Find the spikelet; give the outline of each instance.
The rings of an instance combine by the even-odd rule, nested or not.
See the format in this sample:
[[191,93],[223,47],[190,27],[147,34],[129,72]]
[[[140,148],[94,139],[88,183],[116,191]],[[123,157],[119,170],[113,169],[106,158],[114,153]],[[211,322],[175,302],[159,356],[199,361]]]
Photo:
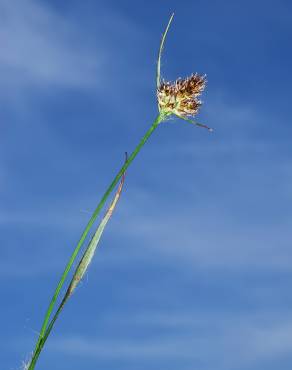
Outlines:
[[202,103],[198,98],[204,89],[206,84],[206,77],[200,75],[196,73],[184,79],[179,78],[174,82],[168,82],[162,81],[158,87],[157,91],[157,95],[159,110],[163,112],[167,115],[174,114],[183,117],[192,117],[196,115]]

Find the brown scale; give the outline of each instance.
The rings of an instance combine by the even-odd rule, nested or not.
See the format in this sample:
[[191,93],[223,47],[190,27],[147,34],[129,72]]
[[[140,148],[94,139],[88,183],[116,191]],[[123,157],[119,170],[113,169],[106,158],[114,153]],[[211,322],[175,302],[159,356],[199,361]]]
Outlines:
[[183,116],[192,116],[197,114],[198,110],[202,103],[196,98],[200,95],[203,90],[205,86],[206,82],[205,76],[201,76],[197,74],[194,74],[189,77],[185,79],[179,78],[173,83],[163,81],[159,87],[157,92],[158,102],[160,109],[169,114],[177,114]]

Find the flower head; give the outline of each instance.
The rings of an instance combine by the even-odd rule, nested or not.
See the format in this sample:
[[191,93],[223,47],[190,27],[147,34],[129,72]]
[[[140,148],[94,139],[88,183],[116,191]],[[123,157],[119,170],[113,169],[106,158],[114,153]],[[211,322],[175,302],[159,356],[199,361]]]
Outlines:
[[206,80],[205,76],[201,76],[197,74],[192,74],[191,76],[184,79],[179,78],[174,83],[162,81],[157,89],[157,95],[159,110],[167,114],[174,114],[183,117],[191,117],[197,114],[200,107],[202,103],[198,98],[201,93],[204,89],[206,84]]

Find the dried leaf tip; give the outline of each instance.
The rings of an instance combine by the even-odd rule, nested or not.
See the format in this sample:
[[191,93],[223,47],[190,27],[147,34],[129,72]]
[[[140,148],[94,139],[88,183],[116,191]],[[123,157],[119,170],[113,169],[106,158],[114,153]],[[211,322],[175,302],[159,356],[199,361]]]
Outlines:
[[184,79],[179,78],[174,82],[170,82],[162,81],[157,90],[157,95],[159,110],[164,113],[168,115],[173,114],[183,117],[191,117],[197,114],[200,107],[202,103],[198,98],[204,89],[206,84],[206,76],[202,76],[196,73]]

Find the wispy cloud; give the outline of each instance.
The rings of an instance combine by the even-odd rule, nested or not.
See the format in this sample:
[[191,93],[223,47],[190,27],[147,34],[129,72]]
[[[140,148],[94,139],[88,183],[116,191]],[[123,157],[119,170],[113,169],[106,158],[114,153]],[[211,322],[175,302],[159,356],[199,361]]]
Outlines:
[[[126,363],[144,363],[146,369],[148,363],[153,361],[157,364],[169,361],[181,361],[184,369],[199,364],[202,370],[216,369],[223,370],[227,368],[240,369],[253,369],[272,361],[291,354],[292,320],[289,310],[252,310],[234,311],[227,308],[223,311],[209,309],[204,311],[198,308],[194,311],[190,311],[186,308],[179,310],[164,310],[158,309],[154,311],[144,309],[138,313],[129,315],[124,313],[120,314],[116,311],[99,317],[99,334],[89,334],[90,330],[85,334],[73,334],[71,326],[66,334],[56,336],[48,341],[47,351],[53,356],[60,354],[64,356],[69,356],[78,361],[82,359],[94,364],[106,361],[110,368],[110,364],[119,361]],[[27,338],[16,338],[13,342],[9,339],[1,344],[7,349],[18,347],[27,346],[28,342]]]
[[17,0],[12,2],[8,0],[0,0],[0,41],[1,45],[0,58],[0,77],[1,91],[24,86],[43,86],[50,85],[78,87],[87,87],[97,83],[100,76],[100,68],[105,61],[104,51],[100,50],[93,51],[83,44],[82,39],[86,39],[86,32],[74,22],[70,22],[69,18],[65,18],[58,14],[44,2],[40,2],[33,0]]
[[[80,336],[75,335],[58,337],[52,340],[48,349],[54,352],[60,352],[70,356],[90,358],[94,360],[105,360],[110,361],[121,360],[125,361],[178,360],[183,360],[193,364],[199,362],[202,369],[212,369],[216,364],[216,369],[225,369],[230,367],[238,369],[252,368],[268,360],[276,359],[278,355],[288,355],[291,351],[291,340],[292,334],[291,317],[284,315],[280,320],[277,314],[266,311],[264,316],[260,313],[230,314],[219,314],[215,312],[204,313],[194,312],[183,312],[152,314],[148,312],[137,320],[135,316],[130,319],[110,317],[111,324],[116,326],[122,323],[127,326],[128,332],[123,331],[123,338],[117,338]],[[131,337],[131,331],[134,327],[139,328],[142,334],[138,339]],[[157,330],[153,332],[153,326],[150,335],[146,328],[150,325],[156,325]]]

